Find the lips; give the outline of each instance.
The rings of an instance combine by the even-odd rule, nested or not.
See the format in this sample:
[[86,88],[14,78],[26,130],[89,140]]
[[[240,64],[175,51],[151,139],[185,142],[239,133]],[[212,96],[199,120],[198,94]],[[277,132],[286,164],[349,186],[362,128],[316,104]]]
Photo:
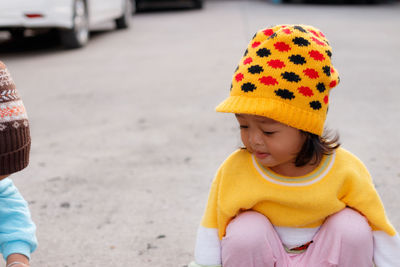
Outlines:
[[269,153],[257,152],[258,151],[254,152],[254,154],[257,158],[262,159],[263,159],[267,158],[270,154]]

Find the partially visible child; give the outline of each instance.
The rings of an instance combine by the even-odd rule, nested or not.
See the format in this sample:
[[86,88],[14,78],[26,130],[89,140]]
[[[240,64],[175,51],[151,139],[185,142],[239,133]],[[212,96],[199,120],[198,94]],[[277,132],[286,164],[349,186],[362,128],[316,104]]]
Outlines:
[[220,167],[212,184],[207,206],[198,232],[194,260],[189,267],[208,266],[243,267],[371,267],[374,261],[378,267],[400,267],[400,238],[386,216],[384,208],[366,168],[357,157],[339,146],[338,139],[323,130],[329,103],[329,91],[339,83],[338,73],[331,63],[332,49],[323,33],[312,26],[300,25],[279,25],[258,31],[249,45],[234,74],[230,96],[217,107],[218,112],[234,113],[240,126],[241,138],[245,147],[231,154]]
[[14,83],[5,65],[0,61],[0,251],[7,263],[6,267],[25,267],[29,266],[30,254],[35,250],[37,243],[35,233],[36,229],[35,225],[32,221],[27,203],[23,198],[9,177],[10,175],[18,172],[23,169],[28,165],[30,148],[31,143],[28,119],[23,103],[17,91]]

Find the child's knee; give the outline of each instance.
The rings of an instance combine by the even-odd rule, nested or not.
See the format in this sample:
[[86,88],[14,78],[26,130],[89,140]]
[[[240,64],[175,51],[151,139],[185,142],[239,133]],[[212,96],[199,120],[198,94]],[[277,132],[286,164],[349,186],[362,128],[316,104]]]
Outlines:
[[259,248],[262,244],[266,242],[266,238],[264,233],[269,230],[270,223],[266,217],[256,212],[252,211],[247,211],[239,215],[228,225],[226,235],[223,240],[224,244],[229,246],[231,250],[235,250],[243,252],[247,250],[251,250]]
[[[272,242],[269,237],[273,235],[274,231],[273,227],[267,218],[261,214],[253,211],[248,211],[242,213],[229,223],[227,228],[226,235],[223,239],[221,244],[222,246],[221,255],[223,266],[260,266],[270,267],[275,266],[276,259],[274,256],[273,248],[268,243]],[[258,261],[258,265],[253,264]]]
[[328,224],[333,234],[341,237],[342,242],[348,244],[353,244],[357,245],[372,242],[372,232],[371,228],[368,223],[367,219],[362,215],[356,211],[350,208],[345,208],[345,209],[329,217],[326,223]]

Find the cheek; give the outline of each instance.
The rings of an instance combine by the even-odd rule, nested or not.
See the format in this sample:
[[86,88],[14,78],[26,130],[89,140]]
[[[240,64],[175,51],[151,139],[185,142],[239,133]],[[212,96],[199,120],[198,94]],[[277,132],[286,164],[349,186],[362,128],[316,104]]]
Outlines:
[[272,153],[277,156],[283,154],[287,153],[285,152],[287,148],[285,144],[285,143],[280,140],[274,140],[273,142],[269,141],[266,142],[268,147],[269,152]]
[[249,146],[249,142],[248,135],[245,131],[241,131],[241,133],[240,133],[242,142],[246,148],[247,147]]
[[291,141],[290,143],[289,141],[288,147],[291,147],[292,153],[296,153],[295,154],[299,153],[303,145],[305,140],[301,137],[303,136],[294,136],[290,139]]
[[293,154],[297,154],[300,150],[302,145],[302,141],[295,136],[291,135],[292,136],[280,136],[280,138],[274,140],[274,142],[268,142],[268,146],[271,152],[272,152],[277,156],[282,157],[293,156]]

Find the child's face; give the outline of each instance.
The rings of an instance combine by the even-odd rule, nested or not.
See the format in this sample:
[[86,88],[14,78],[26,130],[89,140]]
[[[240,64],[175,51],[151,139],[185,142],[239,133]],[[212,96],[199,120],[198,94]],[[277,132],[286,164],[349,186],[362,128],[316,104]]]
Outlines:
[[294,163],[296,157],[305,141],[305,137],[299,130],[273,120],[266,117],[253,115],[241,114],[235,114],[240,126],[241,138],[243,143],[249,152],[255,156],[260,164],[271,169],[277,173],[285,175],[294,171],[296,167]]

